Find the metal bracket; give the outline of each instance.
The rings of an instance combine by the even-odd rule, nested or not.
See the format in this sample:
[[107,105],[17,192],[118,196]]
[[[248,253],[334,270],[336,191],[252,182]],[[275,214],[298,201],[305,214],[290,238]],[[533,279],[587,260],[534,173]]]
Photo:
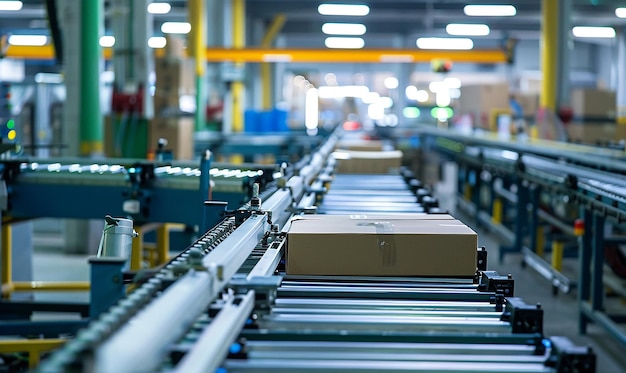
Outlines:
[[278,288],[282,282],[283,278],[282,276],[259,276],[248,279],[244,276],[236,276],[231,279],[229,286],[230,288],[234,289],[237,294],[244,294],[251,290],[255,290],[255,313],[265,313],[269,311],[274,303],[276,298]]
[[591,347],[583,347],[574,345],[570,340],[565,337],[551,337],[549,341],[553,347],[551,357],[546,361],[545,365],[551,367],[556,367],[556,371],[560,373],[572,372],[585,373],[596,373],[596,356]]
[[231,217],[235,217],[235,225],[238,226],[242,224],[246,220],[250,217],[254,215],[260,215],[266,213],[268,217],[268,222],[271,226],[272,222],[272,212],[263,210],[240,210],[236,210],[228,211],[226,210],[220,213],[224,218]]
[[482,292],[494,292],[497,294],[501,294],[507,297],[511,297],[514,296],[514,281],[511,275],[503,276],[494,271],[485,271],[481,273],[479,284],[477,289]]
[[543,310],[539,304],[533,305],[528,305],[520,298],[507,298],[505,310],[501,317],[501,321],[509,321],[511,325],[513,333],[536,333],[543,334]]

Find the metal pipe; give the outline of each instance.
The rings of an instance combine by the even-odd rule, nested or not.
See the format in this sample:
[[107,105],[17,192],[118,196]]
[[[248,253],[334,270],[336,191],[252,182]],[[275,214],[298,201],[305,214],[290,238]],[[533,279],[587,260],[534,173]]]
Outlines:
[[86,281],[77,281],[73,282],[67,281],[27,281],[25,282],[13,282],[12,285],[14,291],[88,291],[90,288],[90,283]]

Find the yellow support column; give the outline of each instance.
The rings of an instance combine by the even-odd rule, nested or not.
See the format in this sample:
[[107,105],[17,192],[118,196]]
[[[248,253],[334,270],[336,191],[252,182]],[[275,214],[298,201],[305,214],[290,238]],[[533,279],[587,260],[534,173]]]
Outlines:
[[[271,109],[273,104],[272,101],[273,96],[272,91],[272,84],[271,80],[272,76],[271,67],[272,65],[268,62],[262,62],[261,65],[262,100],[262,107],[266,110]],[[273,20],[264,37],[261,44],[261,48],[270,48],[274,40],[283,26],[286,20],[286,16],[283,14],[278,14]]]
[[[233,46],[235,48],[245,48],[245,0],[232,0],[232,24]],[[235,81],[231,83],[232,105],[232,126],[233,132],[242,132],[244,123],[243,108],[244,85],[243,81]],[[243,63],[237,63],[238,67],[243,69]]]
[[472,190],[472,186],[469,183],[464,185],[464,199],[468,201],[472,200],[471,199]]
[[7,292],[3,291],[3,297],[10,298],[10,294],[13,289],[12,280],[12,227],[8,224],[3,224],[1,230],[1,260],[1,276],[2,290],[7,289]]
[[169,235],[170,229],[169,224],[163,224],[157,228],[157,241],[156,245],[157,255],[157,263],[158,265],[166,263],[169,258],[169,246],[170,248]]
[[137,237],[132,240],[132,247],[130,263],[130,270],[134,271],[142,269],[143,253],[143,240],[144,236],[142,227],[139,226],[134,228],[137,233]]
[[64,344],[67,341],[63,339],[33,339],[31,340],[4,340],[0,341],[0,353],[12,353],[27,352],[29,355],[29,370],[36,368],[40,361],[40,353],[50,351],[58,348]]
[[564,246],[563,242],[561,242],[557,240],[556,240],[552,242],[552,267],[556,270],[560,272],[562,271],[563,256]]
[[559,0],[542,0],[541,49],[542,88],[540,99],[540,107],[555,112],[556,108],[556,99],[557,87],[556,83],[557,75],[558,38]]

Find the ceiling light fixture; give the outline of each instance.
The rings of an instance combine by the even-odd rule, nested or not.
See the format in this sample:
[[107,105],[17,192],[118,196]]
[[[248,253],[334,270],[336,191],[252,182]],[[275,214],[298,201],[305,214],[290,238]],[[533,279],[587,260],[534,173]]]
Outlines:
[[18,11],[22,9],[23,5],[22,1],[16,1],[9,0],[5,1],[0,1],[0,11]]
[[19,46],[42,46],[47,44],[48,37],[44,35],[10,35],[8,39],[9,44]]
[[115,43],[115,37],[113,36],[101,36],[99,40],[99,43],[101,47],[113,47]]
[[615,13],[618,18],[626,18],[626,8],[622,7],[620,8],[616,8]]
[[364,39],[360,38],[344,37],[328,37],[325,41],[325,45],[327,48],[340,49],[359,49],[364,47]]
[[322,33],[329,35],[352,35],[357,36],[362,35],[366,33],[366,26],[362,24],[348,23],[326,23],[322,25]]
[[169,13],[171,9],[171,5],[168,3],[152,3],[148,4],[147,9],[148,13],[155,14],[165,14]]
[[465,15],[470,16],[516,16],[516,8],[511,5],[466,5],[464,8]]
[[446,31],[449,35],[462,36],[484,36],[489,35],[490,29],[488,25],[484,24],[448,24],[446,27]]
[[318,10],[319,14],[324,15],[329,15],[352,16],[364,16],[368,14],[370,10],[367,5],[349,4],[322,4],[318,6]]
[[441,38],[427,37],[425,38],[417,38],[416,43],[417,47],[421,49],[442,50],[469,50],[473,48],[473,41],[468,38]]
[[161,29],[162,32],[168,34],[187,34],[191,31],[191,27],[190,23],[186,22],[166,22],[162,24]]
[[148,40],[148,46],[151,48],[160,49],[158,48],[163,48],[167,45],[167,41],[165,37],[150,37]]
[[572,33],[575,37],[582,38],[613,38],[616,36],[615,29],[611,27],[599,27],[581,26],[577,26],[572,28]]

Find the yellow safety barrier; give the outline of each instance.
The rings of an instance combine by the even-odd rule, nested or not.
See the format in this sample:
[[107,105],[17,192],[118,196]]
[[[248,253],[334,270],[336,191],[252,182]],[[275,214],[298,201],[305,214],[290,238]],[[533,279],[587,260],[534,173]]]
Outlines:
[[502,222],[503,208],[503,204],[501,199],[499,198],[495,198],[493,202],[492,211],[492,222],[496,224],[500,224]]
[[562,271],[563,258],[564,246],[563,242],[557,241],[553,241],[552,244],[552,267],[559,272]]
[[540,226],[539,225],[536,229],[536,243],[535,252],[538,256],[543,257],[544,253],[545,240],[544,233],[544,227]]
[[0,353],[16,353],[25,352],[29,354],[29,369],[32,370],[39,364],[41,353],[53,350],[58,348],[67,341],[64,339],[33,339],[29,340],[25,339],[26,340],[0,340]]

